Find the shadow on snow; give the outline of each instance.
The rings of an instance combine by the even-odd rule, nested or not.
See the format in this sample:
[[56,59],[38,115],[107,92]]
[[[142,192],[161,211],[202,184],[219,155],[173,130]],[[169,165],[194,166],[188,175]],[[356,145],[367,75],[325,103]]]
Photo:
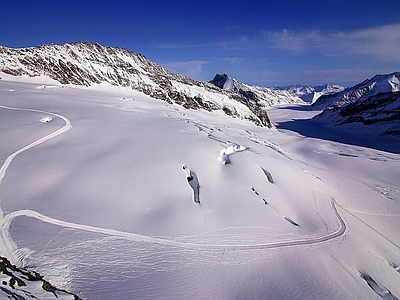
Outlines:
[[[400,138],[382,135],[378,136],[372,132],[368,132],[369,127],[365,124],[365,130],[354,129],[354,131],[350,131],[349,129],[339,125],[336,125],[325,120],[311,119],[294,119],[294,120],[277,123],[275,125],[278,130],[287,130],[295,132],[306,137],[314,138],[341,143],[345,144],[359,146],[384,151],[397,154],[400,154]],[[310,107],[304,106],[299,106],[297,107],[293,106],[287,108],[291,110],[304,111],[311,111]]]

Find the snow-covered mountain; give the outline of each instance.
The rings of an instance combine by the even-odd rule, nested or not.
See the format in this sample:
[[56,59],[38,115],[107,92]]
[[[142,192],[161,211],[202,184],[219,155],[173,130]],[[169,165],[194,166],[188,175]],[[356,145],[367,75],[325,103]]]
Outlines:
[[312,107],[318,110],[335,107],[343,106],[354,102],[362,98],[367,98],[378,94],[384,92],[395,92],[400,90],[400,72],[393,72],[395,73],[381,75],[377,75],[370,79],[367,79],[361,83],[356,85],[352,87],[347,88],[342,91],[338,93],[328,95],[324,95],[319,98],[316,102],[312,104]]
[[287,90],[275,89],[270,87],[252,86],[242,83],[226,74],[216,74],[214,78],[209,82],[224,90],[234,92],[245,97],[251,101],[262,104],[264,106],[269,107],[277,105],[288,104],[299,104],[304,103],[302,99],[296,95]]
[[377,126],[380,133],[395,136],[400,136],[400,91],[394,92],[384,92],[368,97],[364,97],[348,105],[326,109],[319,115],[315,118],[326,118],[340,125],[352,123],[361,123],[368,126]]
[[324,118],[335,124],[343,125],[346,124],[353,124],[357,123],[377,128],[372,132],[378,132],[381,134],[400,136],[400,102],[399,98],[400,80],[400,73],[397,72],[385,75],[377,75],[343,91],[335,94],[323,96],[311,106],[316,109],[323,109],[323,112],[315,117],[319,119]]
[[47,76],[63,84],[70,84],[84,86],[89,86],[107,83],[116,86],[130,88],[141,92],[154,98],[177,104],[189,109],[223,110],[227,115],[251,121],[262,126],[273,127],[265,110],[271,104],[263,101],[250,101],[244,96],[228,90],[222,90],[207,82],[200,82],[181,75],[173,74],[159,65],[149,60],[144,56],[121,48],[105,47],[97,43],[93,44],[85,41],[72,44],[58,45],[43,45],[36,48],[28,48],[16,49],[0,47],[0,72],[15,76]]
[[316,86],[293,85],[286,87],[276,87],[276,89],[281,90],[286,90],[299,97],[305,102],[309,103],[313,103],[319,98],[324,95],[329,95],[343,91],[345,87],[338,85],[324,84],[326,85]]

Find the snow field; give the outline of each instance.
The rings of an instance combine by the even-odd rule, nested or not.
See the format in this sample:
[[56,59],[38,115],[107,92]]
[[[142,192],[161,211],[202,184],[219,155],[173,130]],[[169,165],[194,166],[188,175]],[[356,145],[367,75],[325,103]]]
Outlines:
[[[10,82],[1,80],[0,139],[7,142],[0,149],[0,160],[3,164],[7,157],[46,136],[50,138],[16,155],[5,171],[0,187],[0,202],[3,215],[2,226],[17,261],[33,267],[62,287],[80,293],[88,299],[128,298],[133,295],[140,299],[201,299],[264,298],[266,294],[269,299],[331,299],[379,297],[360,274],[368,274],[380,286],[399,296],[400,273],[392,266],[400,264],[400,242],[397,230],[400,221],[399,190],[400,171],[398,154],[305,137],[288,130],[270,130],[227,116],[221,112],[188,111],[180,107],[148,98],[142,94],[117,88],[81,89],[66,87],[59,89],[36,89],[37,84]],[[313,113],[286,108],[276,108],[269,111],[272,121],[277,123],[296,118],[307,118]],[[196,174],[200,188],[200,205],[193,202],[193,191],[182,169],[183,163]],[[219,162],[221,151],[229,155],[229,165]],[[57,135],[51,135],[69,123],[73,126]],[[48,117],[53,119],[48,124],[39,121]],[[12,110],[4,107],[18,107],[28,110]]]

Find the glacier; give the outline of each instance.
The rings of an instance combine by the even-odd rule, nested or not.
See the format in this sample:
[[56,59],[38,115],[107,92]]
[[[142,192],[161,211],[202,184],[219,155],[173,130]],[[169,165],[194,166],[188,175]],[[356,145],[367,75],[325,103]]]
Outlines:
[[[0,83],[0,183],[1,235],[0,253],[21,269],[38,272],[56,289],[48,293],[38,285],[29,285],[29,293],[43,299],[60,298],[73,300],[73,293],[84,299],[244,299],[310,299],[379,298],[379,292],[397,299],[400,295],[400,241],[398,233],[400,222],[400,161],[398,141],[382,136],[371,138],[361,145],[313,137],[313,132],[332,130],[313,118],[319,111],[309,110],[307,105],[282,105],[268,108],[267,112],[274,125],[272,129],[230,116],[221,110],[187,109],[176,103],[157,100],[142,92],[105,83],[88,87],[61,83],[47,77],[12,76],[2,73]],[[193,191],[181,169],[185,163],[198,178],[201,204],[193,202]],[[9,277],[1,273],[3,283],[1,293],[27,297],[27,287],[9,286]],[[229,164],[220,164],[221,153],[229,156]],[[286,125],[292,122],[302,126],[303,132]],[[389,143],[385,150],[376,149],[376,143]],[[331,133],[337,136],[346,133],[336,130]]]

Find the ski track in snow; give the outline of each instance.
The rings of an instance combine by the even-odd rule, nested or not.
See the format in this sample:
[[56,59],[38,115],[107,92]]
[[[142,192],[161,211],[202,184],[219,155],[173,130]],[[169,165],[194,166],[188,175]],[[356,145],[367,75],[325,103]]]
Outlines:
[[20,216],[30,217],[55,225],[67,228],[81,230],[94,233],[98,233],[115,237],[123,238],[128,240],[152,243],[183,248],[200,249],[211,249],[220,248],[234,250],[259,249],[266,249],[315,244],[325,242],[344,235],[347,227],[344,221],[341,217],[337,209],[335,200],[332,197],[330,201],[332,211],[337,219],[339,227],[336,231],[317,237],[278,242],[268,243],[242,244],[192,243],[179,241],[178,239],[171,239],[147,236],[138,234],[103,228],[69,222],[56,219],[32,210],[20,210],[10,213],[3,219],[2,228],[3,232],[8,232],[9,227],[13,219]]
[[286,152],[286,151],[277,145],[269,141],[267,141],[256,134],[246,130],[246,132],[248,135],[248,139],[255,143],[266,146],[276,152],[290,160],[292,160],[292,159]]
[[390,162],[395,162],[399,161],[399,159],[380,153],[372,153],[374,154],[368,153],[369,154],[358,153],[353,150],[353,153],[341,151],[336,151],[338,152],[329,151],[313,150],[311,151],[318,154],[327,155],[334,155],[346,157],[350,157],[362,159],[368,159],[373,161]]
[[[20,108],[11,107],[0,105],[0,108],[11,110],[35,112],[49,114],[56,117],[63,119],[65,121],[65,125],[61,128],[31,143],[16,151],[7,157],[0,169],[0,186],[3,179],[9,166],[14,158],[21,153],[30,149],[69,130],[72,128],[71,122],[65,117],[58,114],[39,110],[34,109]],[[3,212],[0,204],[0,210],[1,232],[1,243],[7,257],[13,262],[17,260],[13,252],[14,252],[16,246],[9,235],[8,226],[5,227]]]
[[[59,220],[42,214],[32,210],[20,210],[12,212],[4,217],[0,204],[1,239],[2,249],[8,253],[4,253],[13,263],[22,262],[24,258],[21,252],[10,236],[9,229],[12,221],[17,217],[23,216],[37,219],[41,221],[62,227],[103,234],[109,236],[122,238],[127,240],[151,243],[182,248],[195,249],[208,249],[212,250],[217,248],[235,250],[260,249],[267,249],[308,245],[326,242],[344,235],[346,231],[346,224],[338,212],[335,199],[330,196],[330,203],[332,211],[336,218],[339,226],[337,230],[318,237],[313,237],[301,239],[280,241],[269,243],[228,244],[208,243],[200,243],[186,242],[181,240],[147,236],[138,234],[80,224]],[[46,141],[66,132],[72,128],[71,122],[65,117],[55,113],[33,109],[8,107],[0,105],[0,108],[12,110],[36,112],[48,114],[64,120],[65,124],[63,127],[27,145],[8,156],[0,169],[0,185],[12,161],[17,155],[34,147]],[[254,135],[250,135],[251,140],[264,144],[269,147],[290,159],[286,153],[276,145],[262,141],[258,138],[254,138]],[[268,180],[272,183],[272,177]]]

